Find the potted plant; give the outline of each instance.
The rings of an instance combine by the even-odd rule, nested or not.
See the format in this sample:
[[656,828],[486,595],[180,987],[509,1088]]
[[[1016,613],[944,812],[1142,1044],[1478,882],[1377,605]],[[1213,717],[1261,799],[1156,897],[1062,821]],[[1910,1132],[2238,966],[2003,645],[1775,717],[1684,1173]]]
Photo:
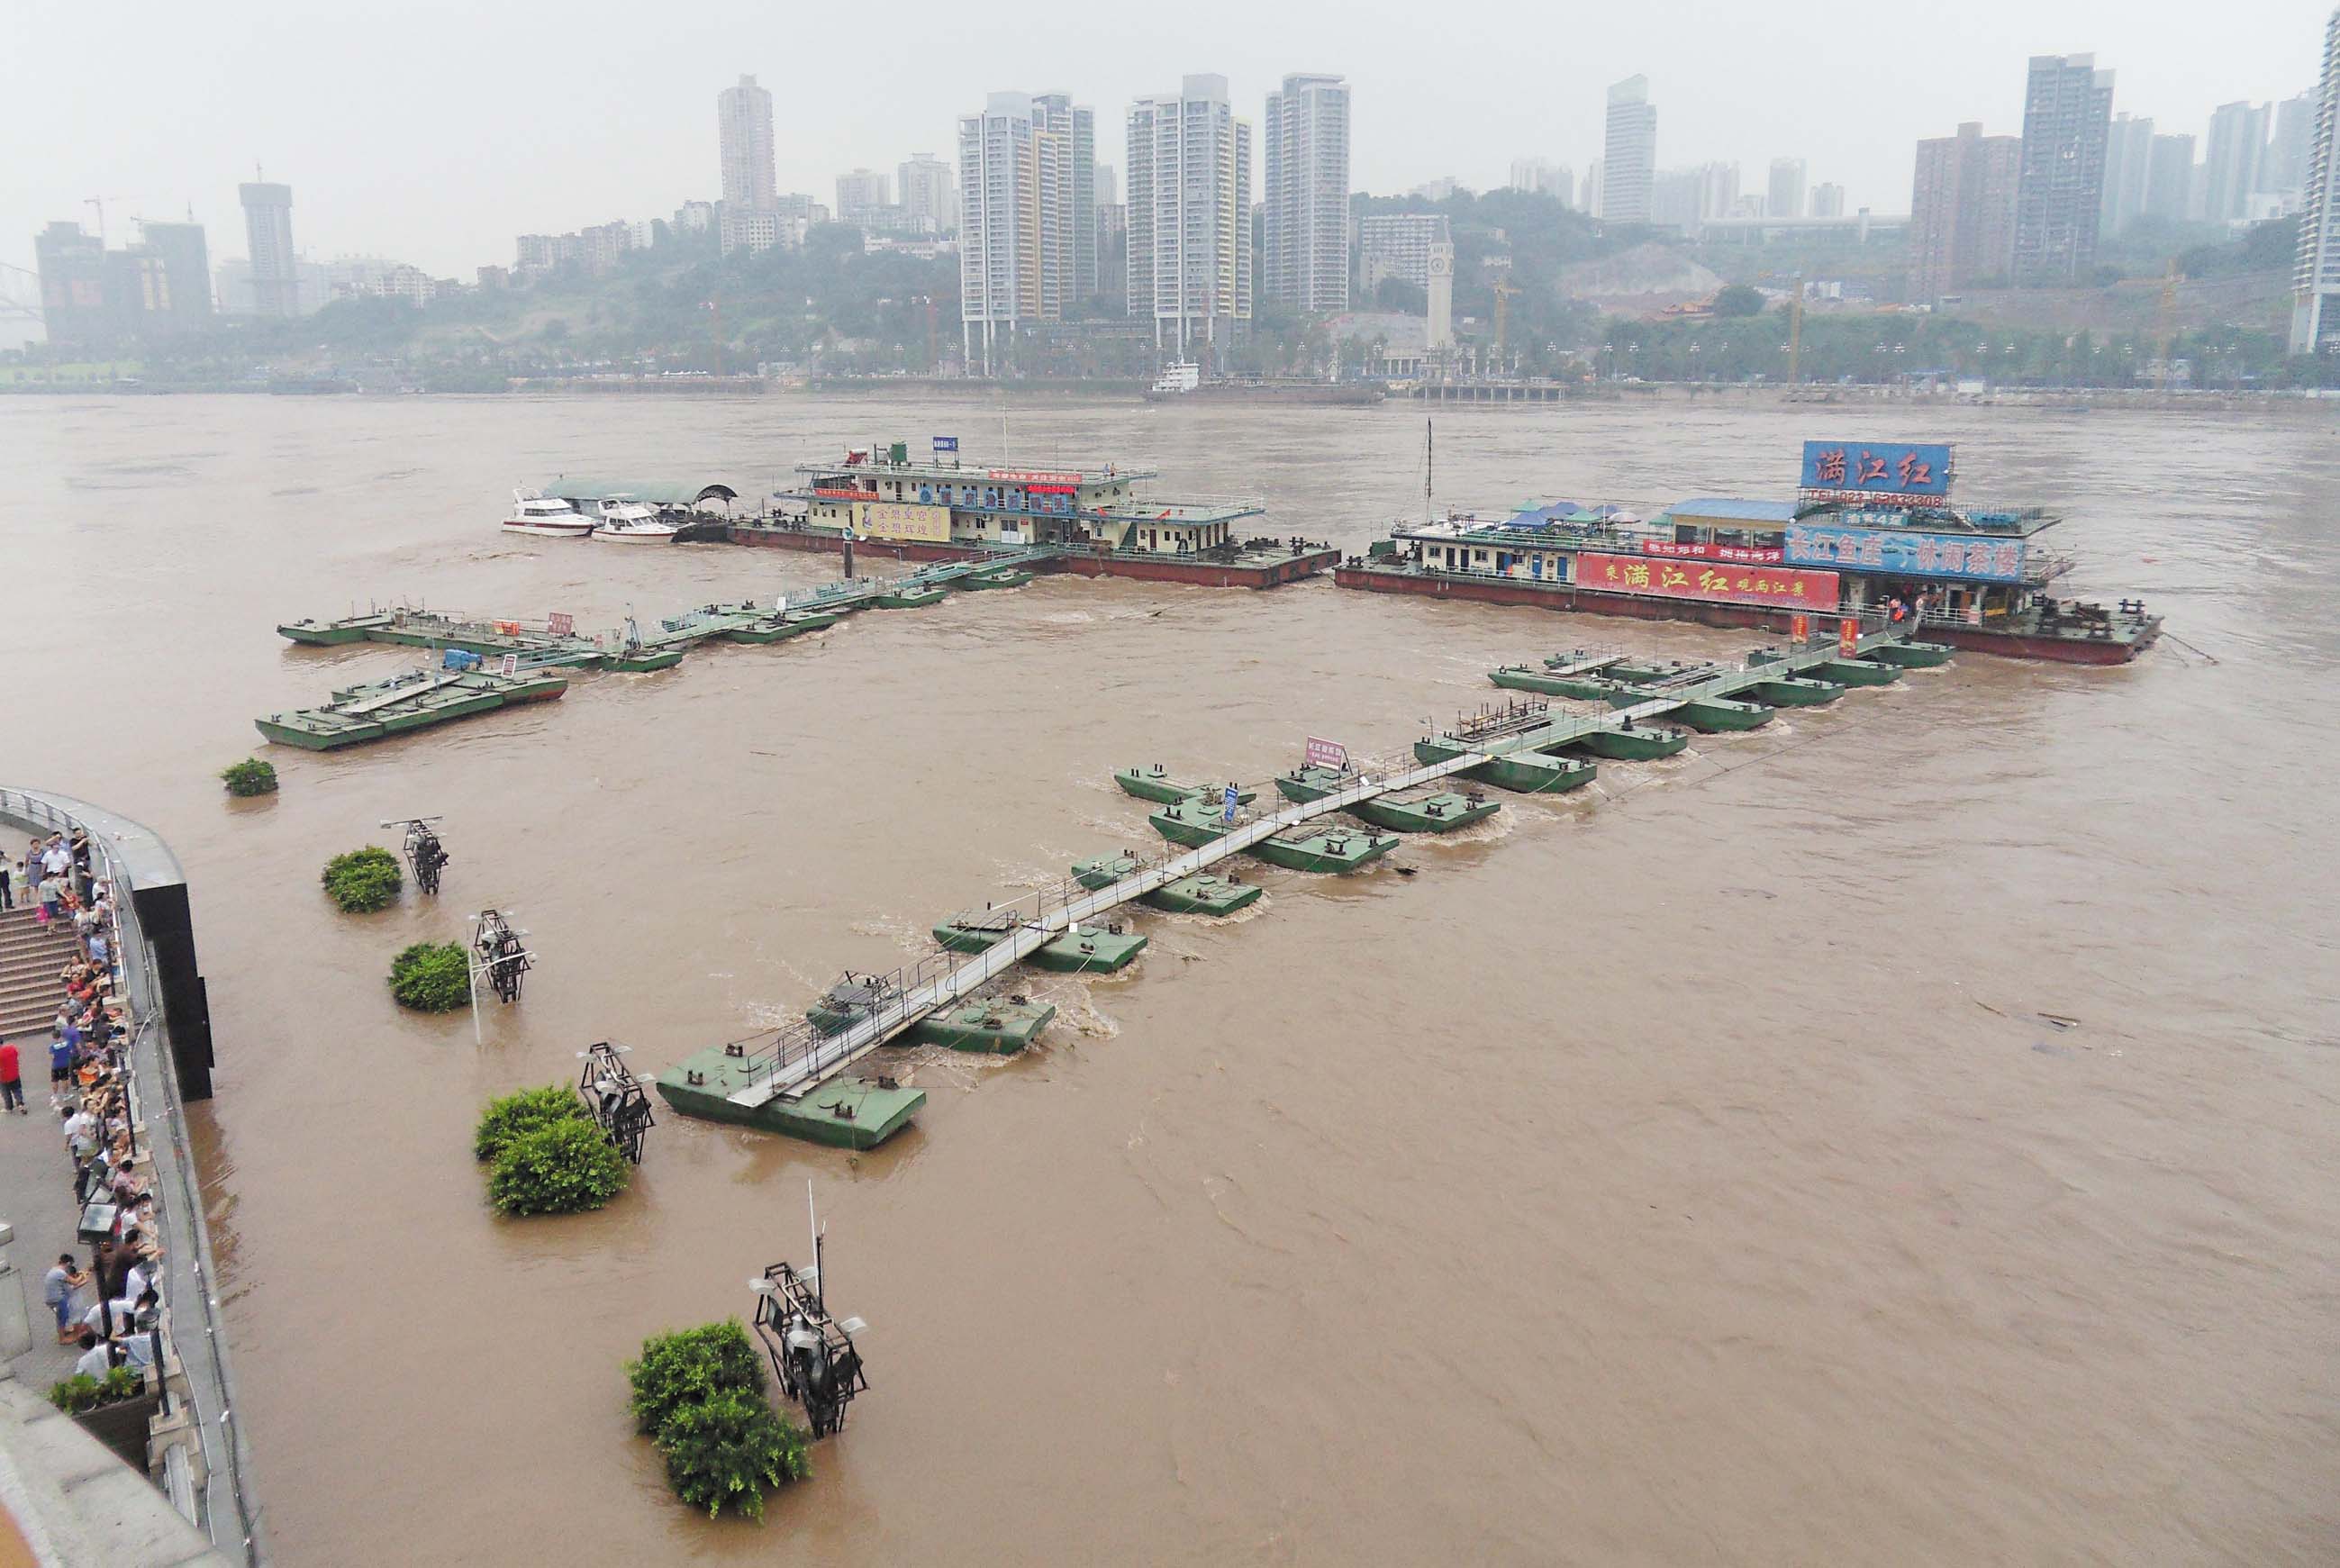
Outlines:
[[55,1384],[49,1392],[49,1401],[143,1474],[148,1468],[147,1444],[150,1426],[160,1403],[159,1388],[150,1390],[135,1367],[122,1365],[111,1367],[101,1380],[79,1374]]

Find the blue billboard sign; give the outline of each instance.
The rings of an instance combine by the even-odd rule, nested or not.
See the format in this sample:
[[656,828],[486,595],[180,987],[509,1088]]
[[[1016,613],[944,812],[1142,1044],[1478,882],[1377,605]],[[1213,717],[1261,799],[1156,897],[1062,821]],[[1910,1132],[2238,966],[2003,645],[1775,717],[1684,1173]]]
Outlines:
[[1792,525],[1783,532],[1785,560],[1789,564],[1899,575],[2012,583],[2022,581],[2025,541],[2003,538],[1985,538],[1855,527]]
[[1867,444],[1841,442],[1805,442],[1803,448],[1800,490],[1908,498],[1944,498],[1948,494],[1952,477],[1952,448],[1947,444]]
[[959,449],[959,442],[957,436],[944,436],[939,435],[932,437],[932,450],[937,453],[957,453]]

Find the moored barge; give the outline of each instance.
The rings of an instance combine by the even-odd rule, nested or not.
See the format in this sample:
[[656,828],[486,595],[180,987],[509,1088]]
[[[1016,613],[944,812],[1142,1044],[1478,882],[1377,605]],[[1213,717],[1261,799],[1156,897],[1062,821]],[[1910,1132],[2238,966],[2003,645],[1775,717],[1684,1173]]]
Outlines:
[[2040,535],[2064,520],[2038,507],[1954,504],[1950,498],[1954,450],[1948,445],[1807,442],[1800,486],[1794,501],[1702,498],[1681,501],[1646,520],[1624,509],[1564,501],[1526,505],[1502,516],[1459,512],[1394,524],[1388,538],[1335,569],[1335,583],[1344,588],[1807,634],[1833,616],[1876,617],[1929,640],[1898,653],[1896,661],[1913,668],[1963,650],[2067,662],[2116,665],[2131,660],[2157,639],[2162,619],[2127,598],[2112,607],[2057,596],[2054,586],[2072,570],[2070,559],[2044,547]]

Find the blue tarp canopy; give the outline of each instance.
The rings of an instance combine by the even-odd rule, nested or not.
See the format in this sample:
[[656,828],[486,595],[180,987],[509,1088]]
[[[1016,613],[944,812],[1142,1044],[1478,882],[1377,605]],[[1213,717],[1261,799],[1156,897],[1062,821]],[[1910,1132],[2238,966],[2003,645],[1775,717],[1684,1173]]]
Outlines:
[[1783,525],[1795,521],[1800,509],[1799,502],[1708,497],[1676,502],[1667,513],[1677,523],[1755,523]]

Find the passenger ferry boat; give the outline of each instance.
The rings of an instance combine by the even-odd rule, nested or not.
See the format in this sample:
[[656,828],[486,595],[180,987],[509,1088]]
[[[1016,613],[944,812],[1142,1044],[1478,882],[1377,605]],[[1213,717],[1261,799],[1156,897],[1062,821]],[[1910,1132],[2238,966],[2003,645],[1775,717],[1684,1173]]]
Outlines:
[[596,540],[606,542],[656,543],[672,542],[682,526],[649,505],[629,498],[611,498],[602,504],[593,534]]
[[956,438],[937,437],[930,459],[913,461],[907,442],[849,449],[840,459],[796,464],[797,486],[774,495],[765,515],[730,525],[734,542],[841,553],[848,542],[860,553],[917,561],[962,560],[1005,549],[1052,547],[1064,551],[1050,567],[1089,576],[1115,576],[1228,586],[1266,587],[1315,574],[1337,563],[1339,552],[1329,545],[1245,534],[1265,512],[1259,498],[1163,499],[1139,493],[1157,471],[1114,463],[1034,468],[962,463]]
[[2069,558],[2045,548],[2039,536],[2063,520],[2039,508],[1954,505],[1949,499],[1953,452],[1947,446],[1808,442],[1802,483],[1794,501],[1701,498],[1681,501],[1648,519],[1617,508],[1551,501],[1497,516],[1459,511],[1394,524],[1388,538],[1335,570],[1335,583],[1347,588],[1731,626],[1815,630],[1830,617],[1900,615],[1916,633],[1960,649],[2076,663],[2126,663],[2157,639],[2162,622],[2137,600],[2120,600],[2115,608],[2058,597],[2053,588],[2073,567]]

